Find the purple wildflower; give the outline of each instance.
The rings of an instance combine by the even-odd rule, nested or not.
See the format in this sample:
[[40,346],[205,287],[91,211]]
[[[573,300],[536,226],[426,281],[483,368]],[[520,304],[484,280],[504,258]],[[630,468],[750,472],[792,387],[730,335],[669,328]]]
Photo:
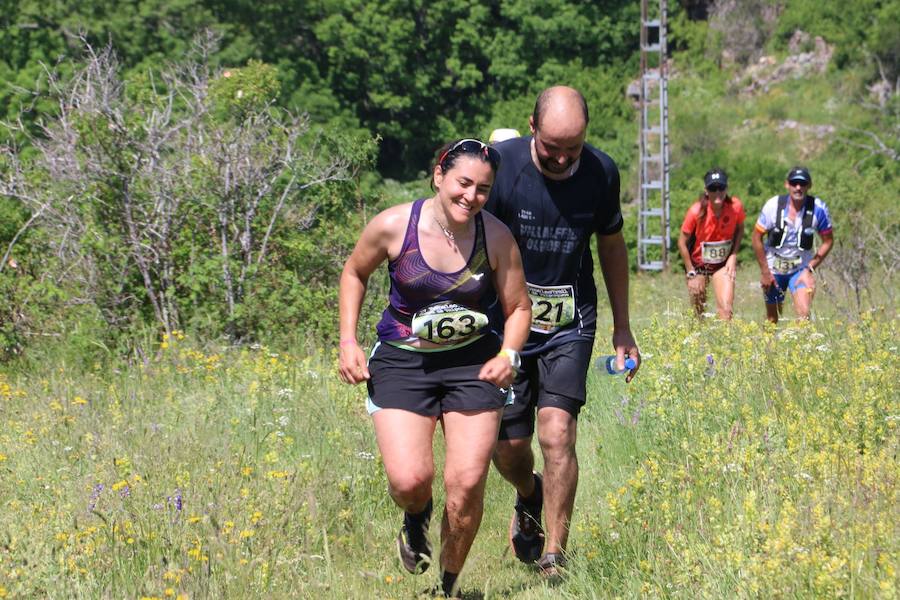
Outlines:
[[177,513],[183,510],[183,502],[181,490],[177,488],[172,496],[167,497],[167,504],[173,505]]
[[104,486],[101,482],[94,486],[94,487],[89,500],[88,512],[92,512],[95,510],[99,497],[103,490]]
[[708,354],[706,359],[708,366],[704,374],[708,377],[713,377],[716,372],[715,361],[712,354]]

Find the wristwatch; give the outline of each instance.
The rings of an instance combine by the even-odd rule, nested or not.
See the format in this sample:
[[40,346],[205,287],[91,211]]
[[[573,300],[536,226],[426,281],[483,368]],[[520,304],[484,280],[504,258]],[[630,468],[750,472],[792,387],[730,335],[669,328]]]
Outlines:
[[521,358],[520,353],[510,348],[506,348],[501,350],[498,354],[498,356],[503,355],[507,356],[514,371],[518,371],[521,366]]
[[689,270],[686,274],[686,277],[689,279],[694,277],[697,275],[696,271],[692,269],[693,270]]

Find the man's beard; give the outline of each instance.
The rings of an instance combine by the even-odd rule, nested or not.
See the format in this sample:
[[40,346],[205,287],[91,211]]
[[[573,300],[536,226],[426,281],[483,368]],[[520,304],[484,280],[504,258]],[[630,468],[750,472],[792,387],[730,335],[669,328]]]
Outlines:
[[577,159],[569,159],[562,165],[555,161],[549,158],[545,159],[538,156],[538,160],[544,170],[551,173],[558,174],[564,174],[574,165]]

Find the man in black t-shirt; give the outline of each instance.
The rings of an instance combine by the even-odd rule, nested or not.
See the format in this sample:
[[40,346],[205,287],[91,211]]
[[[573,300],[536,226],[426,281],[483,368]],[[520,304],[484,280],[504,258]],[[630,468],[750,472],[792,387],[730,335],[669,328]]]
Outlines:
[[[532,305],[532,333],[522,353],[522,365],[514,385],[515,403],[505,409],[493,463],[517,491],[516,509],[510,529],[510,542],[518,559],[529,564],[535,562],[544,574],[555,575],[563,563],[578,477],[578,465],[575,449],[577,417],[586,400],[586,380],[596,327],[597,297],[589,239],[596,232],[598,254],[614,320],[613,344],[620,370],[629,356],[637,365],[626,377],[629,382],[639,367],[640,355],[630,329],[628,307],[628,259],[622,231],[623,222],[619,199],[620,186],[618,168],[609,156],[584,142],[588,118],[587,104],[579,91],[560,85],[541,92],[530,120],[532,136],[511,139],[495,145],[503,160],[486,207],[512,230],[521,251]],[[544,476],[533,472],[534,460],[530,442],[535,430],[535,411],[539,441],[544,459]],[[546,539],[541,524],[542,507],[545,515]]]

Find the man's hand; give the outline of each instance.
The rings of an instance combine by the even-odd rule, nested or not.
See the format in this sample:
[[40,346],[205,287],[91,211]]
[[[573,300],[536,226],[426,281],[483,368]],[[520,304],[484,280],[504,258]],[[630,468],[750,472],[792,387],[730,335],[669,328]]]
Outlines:
[[633,359],[635,363],[635,367],[629,371],[626,377],[626,382],[630,382],[636,374],[641,364],[640,354],[632,333],[629,328],[620,330],[614,330],[612,339],[613,345],[616,351],[616,368],[620,370],[624,370],[626,357]]

